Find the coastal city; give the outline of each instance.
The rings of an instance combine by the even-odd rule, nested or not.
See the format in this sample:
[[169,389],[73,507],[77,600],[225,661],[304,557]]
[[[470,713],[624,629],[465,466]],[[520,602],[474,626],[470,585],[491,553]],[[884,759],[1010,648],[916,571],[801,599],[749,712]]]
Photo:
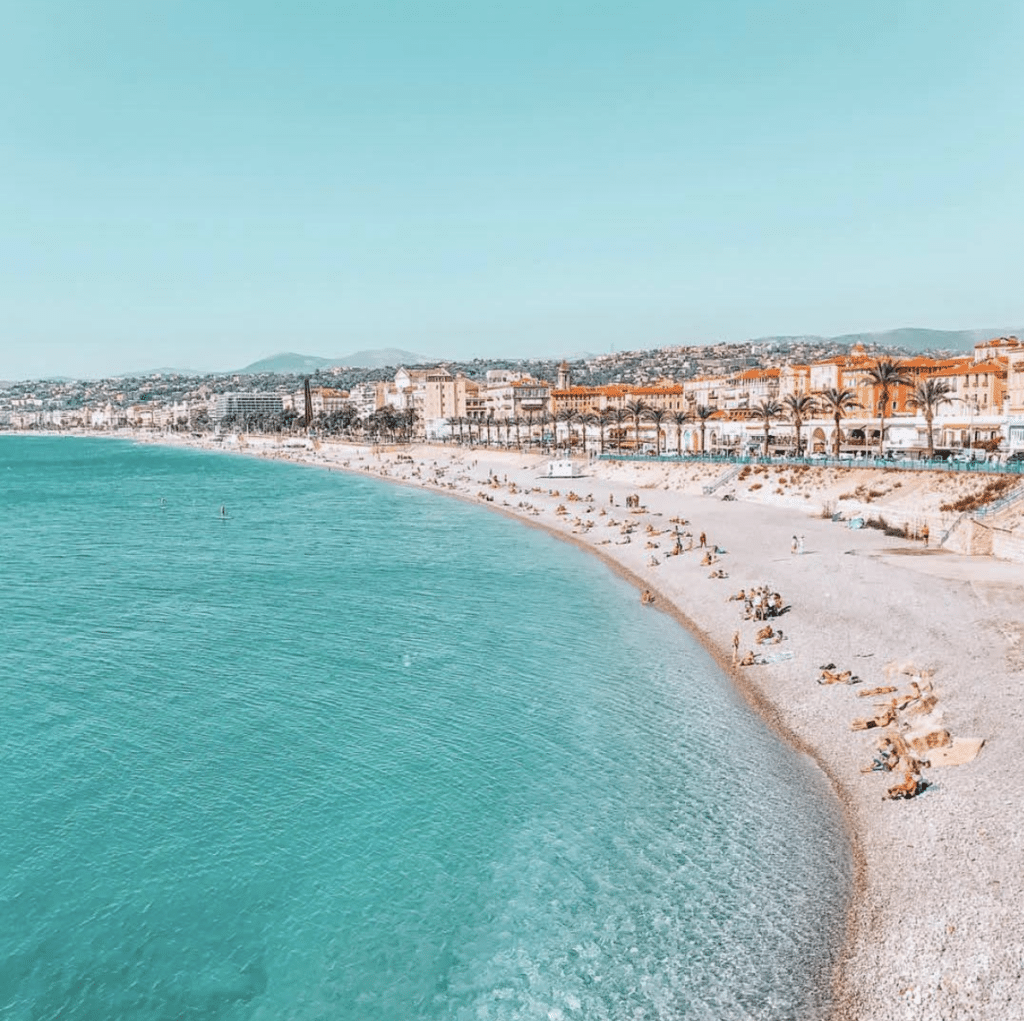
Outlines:
[[1010,465],[1024,458],[1024,345],[1013,335],[977,342],[972,352],[916,354],[852,345],[841,351],[807,348],[768,350],[755,344],[665,349],[562,363],[405,365],[369,372],[334,365],[309,376],[285,373],[192,377],[168,373],[94,381],[34,381],[4,385],[0,392],[0,428],[11,430],[119,430],[294,433],[465,442],[502,446],[555,445],[580,453],[666,455],[744,455],[953,460]]
[[0,1021],[1011,1021],[1024,1016],[1024,840],[1016,786],[1024,744],[1024,336],[1020,269],[1024,6],[1019,3],[639,3],[94,3],[15,4],[0,35],[4,144],[0,367],[0,681],[5,710],[0,755]]

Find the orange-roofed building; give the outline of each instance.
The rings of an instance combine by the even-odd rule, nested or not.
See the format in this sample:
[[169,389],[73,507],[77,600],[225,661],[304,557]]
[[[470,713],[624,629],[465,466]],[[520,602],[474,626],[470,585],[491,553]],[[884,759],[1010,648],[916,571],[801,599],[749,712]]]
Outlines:
[[811,394],[811,370],[810,365],[794,364],[781,367],[779,378],[779,399],[781,400],[788,396],[803,396]]
[[966,407],[971,408],[979,415],[987,415],[998,414],[1002,411],[1008,373],[1006,364],[992,361],[988,362],[969,362],[954,368],[942,369],[934,377],[949,382],[951,389],[950,398]]
[[664,410],[669,412],[686,410],[686,396],[683,386],[678,384],[645,387],[631,387],[627,400],[641,400],[650,407]]
[[519,418],[539,417],[542,413],[550,411],[551,386],[547,381],[526,378],[512,382],[513,416]]
[[1010,355],[1024,350],[1024,346],[1016,336],[1008,336],[995,338],[976,344],[974,350],[974,361],[979,362],[984,362],[1008,359]]

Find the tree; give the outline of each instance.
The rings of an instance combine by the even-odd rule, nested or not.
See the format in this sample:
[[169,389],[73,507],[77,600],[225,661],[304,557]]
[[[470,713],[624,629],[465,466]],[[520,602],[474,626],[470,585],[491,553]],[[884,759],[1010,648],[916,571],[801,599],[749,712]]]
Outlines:
[[543,441],[546,427],[551,423],[552,418],[550,413],[546,408],[539,413],[537,420],[540,427],[541,435],[541,442],[543,445]]
[[782,412],[782,405],[774,399],[763,399],[752,409],[754,416],[762,419],[764,432],[763,449],[764,457],[768,456],[770,425],[772,420],[781,416]]
[[783,400],[782,404],[792,421],[794,426],[796,442],[796,456],[800,457],[802,453],[802,439],[801,432],[803,424],[805,418],[813,416],[817,409],[817,403],[813,396],[802,394],[788,394]]
[[696,417],[700,422],[701,438],[701,454],[706,453],[706,422],[716,414],[716,409],[708,405],[701,404],[696,406],[694,413]]
[[418,419],[418,412],[411,407],[404,410],[399,417],[399,423],[405,434],[405,438],[407,442],[411,442],[416,423]]
[[[580,419],[581,430],[584,437],[584,451],[586,448],[586,431],[588,427],[597,426],[603,435],[603,428],[601,425],[601,415],[593,411],[588,411],[581,414]],[[603,448],[603,437],[600,444]]]
[[[570,407],[561,409],[557,414],[555,419],[566,424],[567,436],[566,441],[567,449],[571,450],[572,444],[572,425],[580,420],[580,413],[577,409]],[[557,434],[556,436],[556,446],[557,444]]]
[[660,445],[661,433],[661,424],[668,414],[667,410],[661,407],[652,407],[647,413],[649,418],[655,425],[656,452],[656,456],[660,457],[661,451]]
[[856,398],[856,393],[851,389],[831,387],[821,392],[819,396],[821,401],[823,411],[832,416],[835,424],[834,445],[834,457],[839,458],[840,440],[841,433],[840,426],[840,420],[850,411],[861,406]]
[[629,418],[628,412],[622,407],[618,407],[610,410],[612,410],[613,419],[617,427],[616,443],[616,447],[621,453],[622,441],[624,432],[623,425]]
[[649,405],[641,399],[636,399],[626,403],[624,410],[632,420],[634,425],[634,449],[639,451],[640,447],[640,423],[642,418],[646,416],[651,409]]
[[616,413],[614,409],[605,408],[596,417],[599,430],[599,451],[602,456],[605,452],[605,446],[606,428],[616,421]]
[[681,458],[682,454],[682,448],[681,446],[683,426],[690,420],[690,413],[686,411],[678,410],[671,414],[670,419],[676,427],[677,437],[677,456]]
[[943,404],[951,401],[950,395],[952,391],[951,385],[945,380],[929,377],[918,381],[914,391],[909,400],[911,405],[923,411],[927,426],[928,455],[929,459],[934,457],[933,421],[937,408]]
[[867,379],[873,384],[879,388],[879,409],[880,425],[878,454],[881,455],[883,451],[886,415],[891,393],[900,386],[910,386],[910,380],[905,374],[903,364],[889,359],[878,359],[875,363],[867,372]]

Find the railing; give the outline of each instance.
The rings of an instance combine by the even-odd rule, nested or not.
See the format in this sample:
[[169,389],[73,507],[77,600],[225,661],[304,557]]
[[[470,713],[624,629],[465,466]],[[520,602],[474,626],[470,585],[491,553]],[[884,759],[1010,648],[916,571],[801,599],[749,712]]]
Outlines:
[[1024,485],[1016,487],[998,499],[980,508],[973,512],[973,516],[977,518],[984,518],[1024,499]]
[[965,462],[952,460],[904,459],[885,457],[781,456],[739,455],[721,453],[659,456],[612,452],[599,455],[597,459],[663,463],[712,463],[742,465],[752,464],[775,465],[788,467],[802,465],[822,467],[893,469],[916,471],[942,471],[957,473],[1024,475],[1024,462],[999,463],[976,461]]
[[704,495],[709,495],[714,492],[723,485],[737,477],[743,469],[743,464],[737,464],[733,466],[723,475],[714,482],[703,487],[703,491]]

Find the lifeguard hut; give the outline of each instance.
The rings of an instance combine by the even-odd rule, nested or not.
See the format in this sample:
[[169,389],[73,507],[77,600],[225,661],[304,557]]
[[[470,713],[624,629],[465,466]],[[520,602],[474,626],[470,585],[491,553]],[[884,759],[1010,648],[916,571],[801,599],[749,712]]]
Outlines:
[[547,463],[546,470],[543,477],[552,478],[574,478],[582,476],[581,466],[576,462],[569,458],[560,458],[558,459],[553,459]]

